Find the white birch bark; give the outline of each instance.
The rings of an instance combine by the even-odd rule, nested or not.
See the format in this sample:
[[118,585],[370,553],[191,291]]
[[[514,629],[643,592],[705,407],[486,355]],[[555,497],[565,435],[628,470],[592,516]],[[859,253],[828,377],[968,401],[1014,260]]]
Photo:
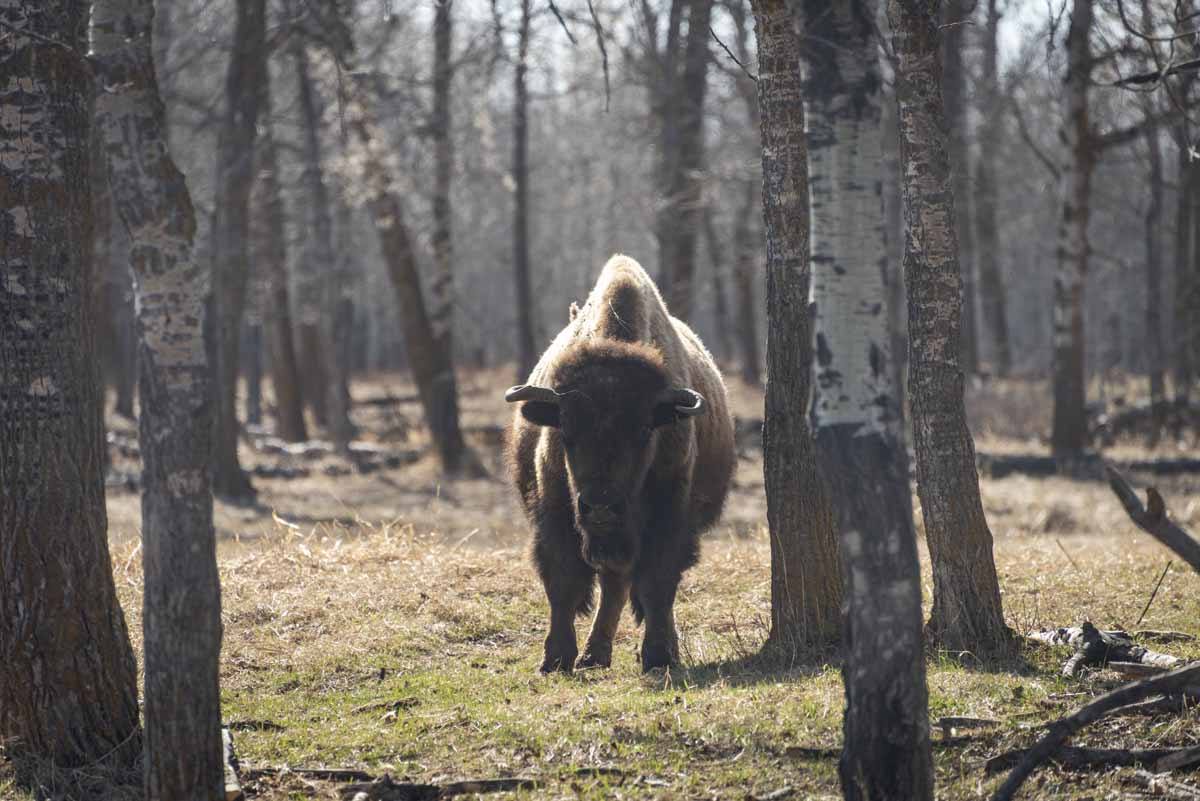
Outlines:
[[140,339],[140,438],[143,461],[142,529],[145,578],[144,613],[145,687],[145,790],[149,801],[207,801],[222,795],[223,775],[218,677],[222,631],[209,464],[212,431],[209,369],[203,333],[211,274],[194,260],[195,216],[185,181],[168,152],[165,107],[158,93],[151,42],[154,9],[150,0],[97,0],[92,7],[92,52],[99,78],[96,111],[102,130],[114,205],[129,233]]

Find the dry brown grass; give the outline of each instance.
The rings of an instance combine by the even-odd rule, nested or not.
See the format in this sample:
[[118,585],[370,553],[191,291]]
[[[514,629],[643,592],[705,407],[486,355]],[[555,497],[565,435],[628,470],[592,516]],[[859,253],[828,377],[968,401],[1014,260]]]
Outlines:
[[[840,674],[833,655],[813,655],[791,667],[754,661],[769,620],[769,564],[760,458],[741,459],[728,516],[706,541],[703,562],[686,576],[677,609],[685,665],[669,676],[641,677],[635,655],[639,633],[627,615],[616,643],[613,669],[568,678],[536,676],[547,611],[541,587],[526,557],[526,526],[503,480],[464,481],[443,486],[430,462],[364,475],[325,476],[319,461],[312,477],[291,481],[260,479],[257,506],[218,508],[225,633],[222,676],[225,711],[245,762],[251,766],[356,766],[422,781],[505,775],[543,776],[548,787],[521,795],[532,798],[739,798],[792,786],[798,797],[834,798],[839,794],[834,760],[799,758],[790,746],[838,747],[842,705]],[[1096,483],[1017,477],[982,482],[1009,624],[1021,631],[1091,620],[1101,627],[1133,626],[1169,555],[1127,521],[1105,486]],[[1004,725],[971,741],[935,747],[940,798],[980,798],[996,785],[982,770],[983,760],[1003,750],[1033,742],[1037,723],[1064,714],[1118,681],[1103,670],[1074,681],[1057,675],[1062,654],[1031,647],[1012,665],[980,666],[970,654],[929,654],[930,716],[967,715],[1000,719]],[[118,587],[135,640],[140,632],[141,576],[136,540],[136,494],[115,492],[109,496]],[[1196,744],[1200,712],[1185,715],[1111,721],[1092,727],[1078,739],[1082,744],[1155,746]],[[1140,627],[1200,633],[1200,578],[1175,565]],[[1025,798],[1099,798],[1122,790],[1117,773],[1073,774],[1052,768],[1042,771],[1024,793]],[[499,372],[464,380],[468,425],[494,425],[506,412],[497,392],[510,376]],[[260,798],[336,797],[334,785],[293,776],[254,780],[249,787]],[[1180,521],[1200,529],[1200,478],[1177,478],[1160,486]],[[372,409],[358,421],[376,438],[412,445],[421,434],[399,435]],[[745,415],[761,408],[761,395],[738,384],[734,404]],[[628,778],[580,778],[575,768],[619,766]],[[1183,656],[1200,659],[1200,643],[1165,646]],[[477,443],[495,470],[497,451],[479,439]],[[926,602],[931,589],[926,554],[922,551]],[[386,414],[415,417],[415,409],[403,407]]]

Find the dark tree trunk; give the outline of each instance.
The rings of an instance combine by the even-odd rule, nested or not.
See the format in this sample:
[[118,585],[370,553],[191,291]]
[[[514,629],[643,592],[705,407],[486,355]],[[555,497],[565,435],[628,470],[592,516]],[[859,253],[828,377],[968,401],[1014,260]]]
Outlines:
[[983,328],[987,333],[992,351],[991,366],[996,375],[1003,376],[1010,372],[1012,362],[1008,333],[1007,305],[999,255],[1002,251],[999,240],[996,174],[996,164],[1000,150],[1002,129],[996,120],[1000,115],[1001,103],[998,79],[998,33],[1000,17],[997,0],[987,0],[987,14],[983,52],[983,82],[982,91],[986,113],[990,119],[979,127],[980,150],[976,166],[976,183],[974,191],[977,238],[977,260]]
[[1173,359],[1174,401],[1183,408],[1189,401],[1194,374],[1191,334],[1196,314],[1191,301],[1195,289],[1200,283],[1193,274],[1197,252],[1196,223],[1200,216],[1196,213],[1198,181],[1200,171],[1188,154],[1189,140],[1186,124],[1179,137],[1178,198],[1175,243],[1175,301],[1173,307]]
[[925,723],[919,709],[893,713],[909,699],[925,699],[920,577],[905,455],[897,438],[898,416],[892,382],[881,164],[883,154],[880,85],[875,24],[877,9],[872,1],[805,0],[799,14],[805,46],[805,110],[808,132],[816,341],[815,385],[812,410],[819,472],[829,492],[843,569],[843,643],[847,656],[843,670],[847,702],[840,773],[846,798],[928,796],[927,774],[918,768],[930,759]]
[[124,618],[116,596],[107,540],[98,373],[92,356],[91,281],[92,194],[89,165],[91,76],[84,59],[88,5],[60,0],[28,2],[0,1],[0,24],[5,36],[0,58],[5,77],[0,95],[0,207],[6,211],[0,243],[0,410],[0,684],[0,736],[10,759],[31,758],[69,767],[90,764],[110,756],[125,758],[137,753],[137,671]]
[[956,230],[962,281],[963,306],[961,348],[963,369],[969,374],[978,373],[979,353],[976,321],[975,254],[973,229],[971,213],[970,158],[968,130],[969,96],[967,84],[968,76],[965,63],[966,35],[970,27],[968,21],[975,4],[970,0],[946,0],[943,10],[944,32],[942,39],[942,57],[944,61],[943,95],[956,202]]
[[341,291],[336,278],[337,256],[334,252],[332,203],[324,174],[321,128],[322,110],[310,73],[307,49],[303,38],[293,38],[293,56],[297,71],[299,105],[303,124],[303,166],[302,180],[307,197],[309,243],[312,251],[306,255],[315,271],[320,271],[324,276],[319,328],[315,332],[322,357],[326,382],[320,391],[324,393],[327,422],[330,437],[338,450],[344,451],[354,435],[349,415],[346,366],[339,356],[334,338],[334,331]]
[[990,535],[980,496],[973,441],[965,419],[963,371],[959,367],[962,299],[960,290],[951,171],[942,124],[941,64],[937,56],[939,21],[924,0],[889,0],[888,9],[898,56],[897,91],[905,223],[905,273],[908,297],[910,351],[909,384],[918,486],[934,580],[933,605],[928,632],[934,642],[951,652],[968,651],[982,658],[1008,653],[1014,641],[1003,617]]
[[670,262],[663,265],[667,280],[664,288],[668,307],[674,316],[686,320],[691,318],[693,310],[697,232],[700,228],[703,203],[704,135],[703,115],[709,59],[710,24],[713,0],[690,0],[683,73],[673,90],[680,98],[677,137],[678,150],[666,189],[666,198],[661,212],[671,244],[667,252]]
[[767,647],[783,654],[793,654],[806,645],[837,640],[841,600],[838,549],[828,500],[817,473],[815,452],[806,412],[812,360],[812,324],[808,309],[809,273],[809,221],[807,159],[801,87],[800,42],[784,0],[756,0],[752,3],[757,24],[763,177],[763,215],[767,240],[768,375],[764,419],[764,469],[771,548],[772,625]]
[[480,475],[484,470],[476,455],[466,445],[459,422],[458,398],[448,340],[438,337],[421,291],[419,271],[401,200],[390,185],[391,178],[386,165],[388,156],[361,93],[348,110],[348,119],[363,149],[363,177],[370,210],[397,299],[408,359],[434,445],[437,450],[444,470],[451,474]]
[[[267,328],[268,351],[276,411],[276,435],[289,442],[305,441],[307,435],[292,328],[287,269],[287,243],[285,233],[285,213],[279,181],[278,157],[272,129],[268,120],[256,146],[257,174],[257,187],[254,219],[259,229],[254,239],[260,248],[255,260],[263,275],[264,289],[264,323]],[[269,109],[269,96],[264,96],[264,110]]]
[[736,293],[738,308],[738,323],[741,357],[741,374],[744,381],[751,386],[758,386],[761,381],[761,364],[760,341],[758,329],[758,303],[755,297],[754,287],[759,274],[758,256],[760,252],[760,243],[754,235],[754,213],[758,205],[761,192],[757,182],[748,180],[744,182],[744,199],[738,211],[734,232],[734,244],[736,264],[735,275]]
[[[736,207],[733,234],[735,299],[738,315],[737,325],[742,377],[747,384],[757,387],[761,380],[761,359],[758,326],[758,304],[755,299],[755,284],[760,279],[759,262],[762,245],[761,239],[757,236],[754,223],[761,199],[761,183],[758,179],[740,180],[740,204]],[[743,64],[751,64],[750,31],[747,19],[747,4],[742,0],[725,6],[734,24],[735,46],[739,59]],[[736,86],[746,111],[747,121],[751,131],[760,129],[757,82],[743,72],[738,72]]]
[[727,257],[713,218],[713,206],[706,203],[703,214],[703,221],[706,247],[713,272],[712,279],[716,336],[716,350],[719,361],[728,360],[732,356],[731,328],[727,298],[725,278],[727,270]]
[[456,300],[453,276],[451,186],[454,168],[454,154],[451,121],[451,93],[454,71],[452,56],[453,0],[439,0],[435,4],[434,34],[433,101],[429,127],[434,149],[434,183],[431,207],[433,219],[432,246],[434,265],[429,285],[430,303],[430,320],[439,350],[445,353],[448,360],[445,365],[439,365],[433,380],[439,384],[438,394],[445,394],[449,390],[445,384],[454,384],[453,361],[454,356],[453,335],[454,307]]
[[[670,0],[665,43],[662,51],[652,50],[655,69],[650,89],[651,114],[659,125],[659,148],[657,170],[658,190],[661,194],[655,222],[655,230],[659,260],[657,282],[660,287],[666,288],[672,286],[673,279],[671,272],[675,263],[674,250],[677,244],[675,209],[670,193],[671,188],[676,182],[675,176],[680,169],[681,141],[681,118],[682,99],[680,91],[680,37],[685,11],[691,0]],[[656,30],[650,42],[652,48],[658,47]]]
[[150,0],[97,0],[93,21],[94,53],[104,89],[96,109],[104,127],[110,176],[117,210],[130,234],[140,323],[142,487],[145,683],[145,789],[149,801],[206,801],[223,796],[223,763],[220,727],[219,659],[222,629],[209,471],[211,440],[210,376],[204,339],[204,316],[210,275],[193,262],[195,218],[186,183],[167,150],[165,109],[158,93],[151,47],[153,6]]
[[212,321],[214,382],[213,491],[219,495],[237,498],[253,494],[252,484],[240,464],[237,451],[239,430],[237,399],[240,337],[249,274],[248,253],[249,199],[253,181],[253,155],[259,110],[260,89],[266,70],[266,19],[265,0],[237,0],[234,42],[225,85],[226,106],[218,137],[215,211],[212,238],[213,277],[211,310],[215,313]]
[[517,61],[515,67],[514,108],[514,144],[513,171],[515,182],[514,245],[514,274],[517,303],[517,324],[518,350],[517,383],[524,382],[532,370],[538,356],[534,334],[534,313],[532,297],[529,258],[529,232],[528,107],[528,96],[526,82],[530,21],[530,0],[521,0],[521,18]]
[[[242,371],[244,375],[247,388],[246,407],[246,419],[248,424],[261,425],[262,419],[263,336],[261,312],[256,308],[251,311],[244,328],[243,359]],[[255,299],[254,305],[261,306]]]
[[1068,61],[1065,95],[1066,108],[1061,133],[1068,155],[1068,163],[1062,171],[1061,203],[1062,207],[1058,236],[1058,262],[1054,280],[1054,357],[1053,380],[1054,398],[1052,447],[1055,454],[1069,459],[1080,455],[1087,445],[1085,349],[1083,303],[1089,255],[1087,230],[1090,213],[1090,189],[1094,160],[1088,109],[1088,92],[1092,62],[1089,39],[1092,22],[1092,0],[1074,0],[1067,41]]
[[1164,186],[1163,162],[1159,132],[1152,129],[1145,134],[1150,164],[1149,177],[1150,200],[1145,215],[1146,271],[1146,305],[1145,310],[1146,346],[1152,413],[1154,421],[1153,440],[1157,441],[1166,419],[1164,364],[1161,318],[1162,293],[1161,286],[1162,260],[1161,232]]

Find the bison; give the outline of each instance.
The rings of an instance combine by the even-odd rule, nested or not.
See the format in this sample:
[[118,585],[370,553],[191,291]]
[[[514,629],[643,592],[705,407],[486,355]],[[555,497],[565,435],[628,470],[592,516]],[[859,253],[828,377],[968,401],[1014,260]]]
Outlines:
[[[678,656],[673,607],[681,575],[698,560],[700,535],[720,517],[735,462],[734,433],[723,380],[710,354],[687,324],[670,316],[653,281],[635,260],[618,254],[608,261],[583,308],[572,307],[570,320],[535,366],[526,384],[509,388],[505,400],[518,405],[509,430],[509,469],[534,532],[533,558],[550,603],[550,625],[541,672],[609,666],[620,614],[628,599],[637,623],[646,623],[641,653],[643,671],[672,665]],[[600,583],[600,600],[584,650],[579,659],[573,618],[589,613],[597,575]]]

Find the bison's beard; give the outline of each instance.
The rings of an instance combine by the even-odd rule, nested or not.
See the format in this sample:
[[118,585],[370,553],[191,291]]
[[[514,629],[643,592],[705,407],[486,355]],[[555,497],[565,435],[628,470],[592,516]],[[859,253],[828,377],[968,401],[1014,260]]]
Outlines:
[[629,529],[622,527],[589,528],[580,530],[583,559],[596,570],[625,574],[631,572],[638,555],[637,541],[629,535]]

